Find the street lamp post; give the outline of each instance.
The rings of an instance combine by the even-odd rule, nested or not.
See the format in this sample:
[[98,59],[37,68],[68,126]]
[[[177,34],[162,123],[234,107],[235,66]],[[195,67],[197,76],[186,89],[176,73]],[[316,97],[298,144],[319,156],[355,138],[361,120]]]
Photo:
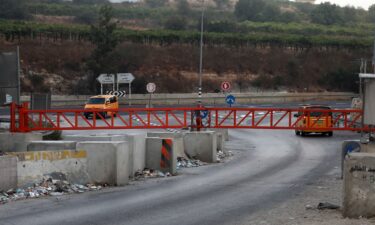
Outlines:
[[[198,92],[198,99],[197,104],[198,102],[198,108],[201,108],[202,106],[202,77],[203,57],[203,43],[204,19],[204,0],[202,0],[202,6],[201,21],[201,25],[200,44],[200,55],[199,68],[199,72],[198,77],[199,75]],[[201,111],[196,109],[195,114],[197,129],[197,131],[200,131],[203,125],[202,124],[202,120]]]
[[198,94],[198,106],[201,107],[202,105],[202,76],[203,58],[203,40],[204,22],[204,10],[205,12],[204,4],[204,0],[202,0],[202,5],[201,22],[201,26],[200,43],[200,53],[199,70],[199,77]]

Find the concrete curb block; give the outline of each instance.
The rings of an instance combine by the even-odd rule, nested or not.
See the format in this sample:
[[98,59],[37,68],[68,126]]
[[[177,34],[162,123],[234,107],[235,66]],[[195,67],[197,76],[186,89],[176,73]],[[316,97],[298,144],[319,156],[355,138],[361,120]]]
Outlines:
[[355,218],[364,217],[366,218],[375,217],[375,153],[350,153],[346,158],[344,164],[344,188],[343,211],[343,217]]
[[77,150],[83,150],[87,151],[87,167],[90,180],[90,183],[106,183],[112,185],[123,185],[128,183],[129,179],[129,148],[127,142],[93,141],[88,141],[86,142],[79,142],[77,145]]
[[[176,150],[178,147],[175,142],[174,143],[172,138],[165,138],[150,137],[146,138],[146,168],[155,169],[164,172],[168,172],[172,174],[176,174],[177,166],[177,161]],[[167,157],[163,159],[163,140],[168,140],[171,144]],[[162,166],[162,161],[166,161],[164,169]]]
[[211,163],[213,163],[217,161],[217,136],[215,132],[213,131],[203,131],[199,132],[186,132],[184,136],[184,148],[187,155],[192,158],[196,158],[204,162]]

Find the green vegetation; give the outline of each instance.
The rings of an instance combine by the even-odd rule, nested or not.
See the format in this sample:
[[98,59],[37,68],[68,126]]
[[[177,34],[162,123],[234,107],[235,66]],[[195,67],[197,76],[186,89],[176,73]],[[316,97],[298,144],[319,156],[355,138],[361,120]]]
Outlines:
[[[229,47],[236,47],[252,45],[261,47],[269,45],[272,46],[306,48],[314,47],[343,48],[365,48],[370,47],[373,45],[371,31],[366,29],[373,26],[369,25],[358,26],[356,29],[347,27],[339,27],[341,26],[329,27],[318,25],[304,26],[300,24],[288,24],[286,27],[276,23],[252,23],[246,22],[240,26],[246,31],[239,33],[229,33],[209,32],[205,34],[205,42],[209,45],[225,45]],[[38,23],[18,21],[0,20],[0,33],[8,40],[12,41],[16,40],[21,41],[22,38],[40,39],[45,38],[57,41],[71,40],[84,41],[90,40],[90,27],[83,25],[51,25]],[[195,45],[199,43],[199,32],[183,31],[157,30],[136,31],[125,29],[117,29],[115,32],[120,41],[130,41],[136,43],[140,43],[166,45],[175,43]]]
[[[204,29],[205,27],[204,39],[205,47],[217,50],[215,54],[206,57],[206,66],[212,56],[212,65],[208,68],[220,74],[230,71],[240,74],[250,73],[258,75],[251,80],[252,85],[262,88],[276,88],[280,86],[288,86],[297,90],[303,88],[306,77],[311,77],[310,84],[319,81],[318,86],[328,89],[336,86],[341,90],[355,90],[353,70],[348,65],[338,66],[350,57],[358,57],[369,50],[373,45],[373,38],[375,27],[375,4],[367,10],[351,7],[342,7],[329,3],[324,3],[317,5],[293,2],[286,0],[240,0],[233,6],[229,0],[214,0],[215,5],[205,5]],[[152,68],[153,63],[163,57],[156,56],[147,64],[143,64],[144,57],[154,57],[146,53],[148,48],[159,49],[158,45],[177,50],[178,56],[185,53],[178,52],[184,48],[191,62],[196,61],[195,49],[200,43],[200,21],[202,6],[187,0],[178,0],[171,4],[166,0],[146,0],[138,2],[110,3],[106,0],[75,0],[68,2],[61,0],[0,0],[0,37],[8,41],[21,42],[25,40],[64,42],[74,45],[74,41],[90,42],[96,46],[90,57],[76,58],[73,71],[81,74],[86,73],[86,79],[90,79],[103,71],[108,72],[119,70],[128,70],[130,66],[139,69]],[[332,62],[322,71],[319,66],[313,64],[323,55],[331,52],[339,52],[332,56]],[[226,60],[220,61],[224,50],[231,52],[237,50],[238,58],[227,64]],[[261,67],[262,61],[256,61],[269,51],[273,52],[268,56],[271,64]],[[240,59],[248,57],[255,51],[262,53],[250,61],[239,63]],[[196,64],[183,62],[180,69],[190,71]],[[124,46],[136,46],[144,52],[131,53]],[[305,65],[307,69],[301,69],[301,64],[305,62],[305,54],[314,53]],[[331,69],[333,63],[337,56],[344,58]],[[239,78],[242,87],[251,79]],[[284,59],[281,52],[294,54]],[[159,62],[158,66],[171,61],[166,59]],[[146,78],[139,85],[140,90],[146,82]],[[94,88],[82,86],[82,91]],[[251,48],[251,53],[241,54]],[[157,53],[166,56],[164,51]],[[159,73],[151,70],[150,74]],[[169,70],[163,72],[169,75]]]
[[95,78],[101,73],[114,73],[119,72],[113,67],[112,63],[115,57],[113,53],[115,49],[118,44],[119,40],[115,33],[117,26],[116,22],[113,22],[113,8],[109,5],[103,5],[100,9],[98,24],[91,26],[90,31],[90,40],[96,47],[93,52],[87,63],[88,68],[93,75],[90,84],[95,88]]
[[24,0],[1,0],[0,3],[0,18],[11,19],[25,19],[29,18],[29,14],[25,4],[27,2]]

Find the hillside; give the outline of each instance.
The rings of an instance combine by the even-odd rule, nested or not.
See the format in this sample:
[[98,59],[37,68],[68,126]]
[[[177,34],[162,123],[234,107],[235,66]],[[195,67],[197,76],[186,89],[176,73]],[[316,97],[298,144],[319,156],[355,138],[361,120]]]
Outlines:
[[[338,22],[328,25],[311,21],[310,14],[302,12],[309,7],[320,7],[307,4],[294,3],[276,0],[263,7],[277,7],[279,16],[276,21],[263,21],[257,18],[240,19],[236,14],[236,5],[235,1],[207,1],[204,41],[204,91],[211,92],[218,91],[221,80],[230,80],[237,91],[285,90],[292,91],[353,91],[357,89],[356,80],[360,58],[371,58],[372,50],[374,25],[371,21],[371,10],[364,12],[360,9],[351,9],[359,15],[355,22]],[[197,1],[190,1],[183,12],[179,2],[160,0],[157,6],[146,3],[133,3],[113,4],[113,14],[116,19],[117,28],[114,34],[119,42],[111,54],[110,64],[111,72],[132,72],[136,77],[132,92],[144,93],[146,82],[157,82],[159,92],[189,92],[196,91],[199,60],[199,40],[200,34],[197,28],[200,16],[200,7]],[[97,12],[102,5],[92,5],[68,3],[48,3],[37,1],[30,1],[24,6],[32,12],[27,20],[0,20],[0,51],[9,51],[19,45],[21,49],[22,68],[24,76],[22,82],[24,92],[49,90],[56,94],[90,94],[94,92],[96,74],[90,71],[89,60],[96,46],[92,43],[90,27],[87,22],[96,24]],[[286,14],[298,16],[289,22],[281,22]],[[172,12],[177,12],[178,18],[173,16]],[[336,7],[343,12],[347,9]]]

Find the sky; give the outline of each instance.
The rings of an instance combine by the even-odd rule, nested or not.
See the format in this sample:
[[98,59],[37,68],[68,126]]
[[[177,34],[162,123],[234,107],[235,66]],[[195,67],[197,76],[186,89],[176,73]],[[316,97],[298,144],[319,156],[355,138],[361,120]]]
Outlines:
[[[346,6],[348,5],[357,7],[361,7],[367,10],[370,5],[375,4],[375,1],[373,0],[316,0],[316,3],[326,2],[328,1],[335,4],[342,6]],[[110,0],[112,2],[121,2],[126,0]],[[128,0],[127,1],[136,1],[134,0]]]

